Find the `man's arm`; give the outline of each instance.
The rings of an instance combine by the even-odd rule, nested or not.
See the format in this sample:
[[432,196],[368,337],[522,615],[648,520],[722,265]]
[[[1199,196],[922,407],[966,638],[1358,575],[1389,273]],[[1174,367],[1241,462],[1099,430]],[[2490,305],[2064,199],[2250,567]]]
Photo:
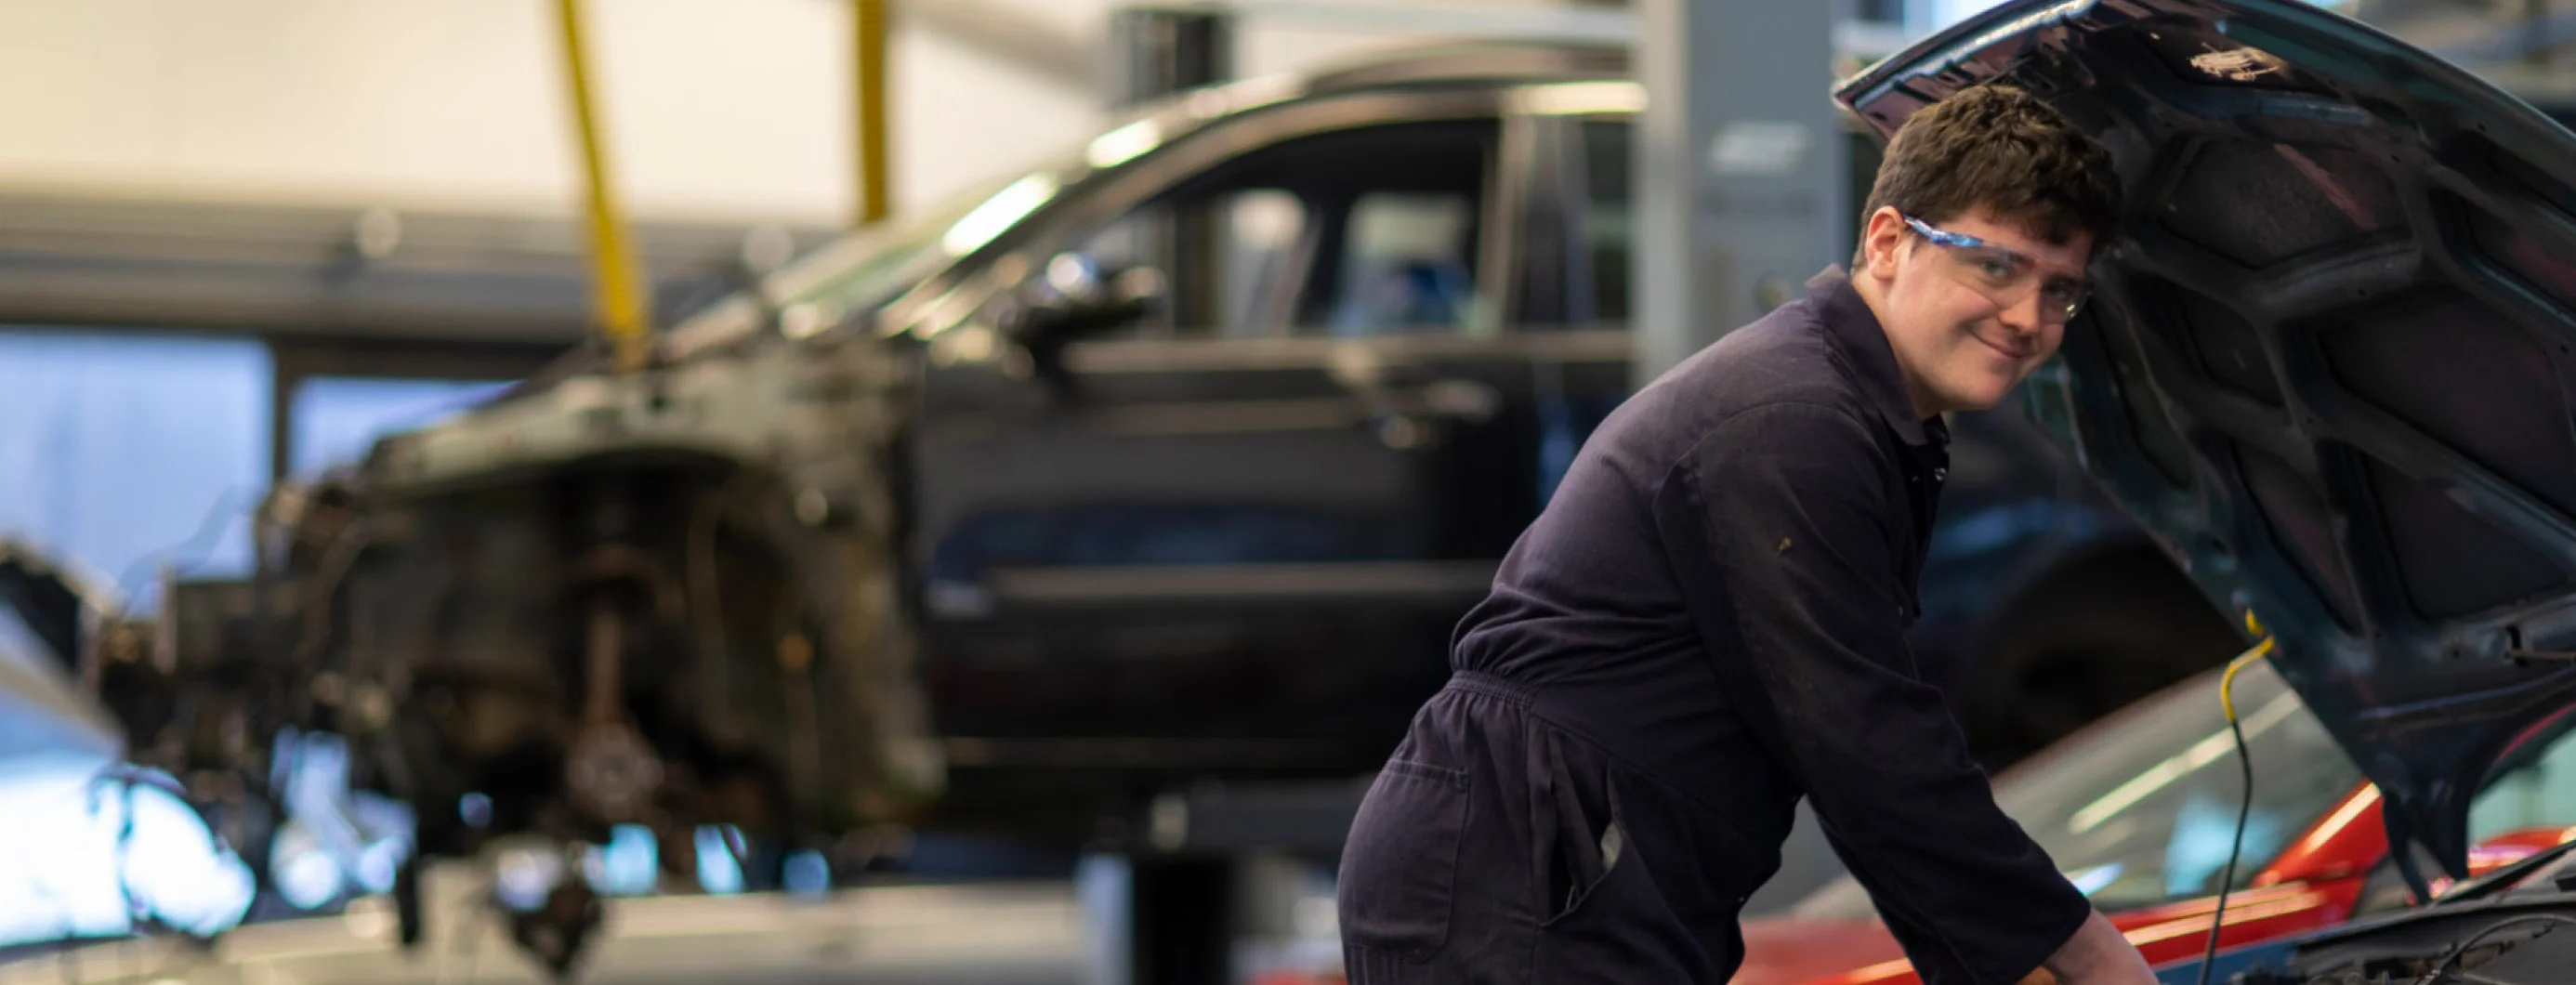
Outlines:
[[2094,982],[2151,983],[2156,980],[2140,952],[2101,913],[2095,912],[2075,934],[2024,981],[2024,985],[2081,985]]
[[[1788,404],[1755,408],[1719,425],[1656,491],[1655,514],[1666,549],[1727,697],[1773,756],[1804,789],[1848,864],[1925,969],[1957,969],[1977,983],[2015,983],[2079,939],[2098,916],[2019,827],[1994,804],[1987,777],[1968,755],[1964,738],[1938,690],[1920,679],[1905,641],[1897,587],[1902,570],[1891,525],[1910,508],[1886,495],[1883,477],[1891,467],[1863,421],[1831,406]],[[2140,980],[2099,971],[2115,964],[2086,961],[2066,965],[2068,985]]]

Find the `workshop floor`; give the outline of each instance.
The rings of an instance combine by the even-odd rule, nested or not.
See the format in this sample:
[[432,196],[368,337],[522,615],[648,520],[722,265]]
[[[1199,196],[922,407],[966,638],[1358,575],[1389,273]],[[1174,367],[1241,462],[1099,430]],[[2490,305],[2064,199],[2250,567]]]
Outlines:
[[[887,887],[840,893],[827,901],[802,902],[773,897],[675,897],[615,901],[579,981],[601,985],[824,983],[876,985],[1086,985],[1085,925],[1072,888],[1062,884],[959,887]],[[356,985],[360,983],[539,983],[547,980],[488,916],[472,922],[473,936],[459,936],[457,916],[472,913],[463,894],[433,878],[431,939],[414,955],[395,949],[391,913],[369,899],[342,916],[250,926],[228,934],[209,955],[160,940],[104,945],[0,967],[0,985]]]

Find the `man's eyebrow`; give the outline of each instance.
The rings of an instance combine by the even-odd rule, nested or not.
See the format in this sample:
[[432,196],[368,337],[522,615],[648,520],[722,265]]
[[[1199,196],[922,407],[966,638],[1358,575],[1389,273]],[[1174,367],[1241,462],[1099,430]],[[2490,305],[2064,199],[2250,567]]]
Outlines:
[[2038,256],[2034,253],[2018,250],[2010,250],[2014,255],[2022,259],[2049,281],[2083,283],[2089,282],[2088,265],[2077,267],[2071,272],[2049,269],[2042,264]]

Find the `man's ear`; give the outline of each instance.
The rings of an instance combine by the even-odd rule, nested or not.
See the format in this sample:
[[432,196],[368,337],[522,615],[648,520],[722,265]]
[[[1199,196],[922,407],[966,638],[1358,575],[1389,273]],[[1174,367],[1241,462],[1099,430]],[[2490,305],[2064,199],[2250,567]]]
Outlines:
[[1908,229],[1900,213],[1894,207],[1881,207],[1869,217],[1862,234],[1862,243],[1864,264],[1869,274],[1880,279],[1892,279],[1896,273],[1897,257],[1907,238]]

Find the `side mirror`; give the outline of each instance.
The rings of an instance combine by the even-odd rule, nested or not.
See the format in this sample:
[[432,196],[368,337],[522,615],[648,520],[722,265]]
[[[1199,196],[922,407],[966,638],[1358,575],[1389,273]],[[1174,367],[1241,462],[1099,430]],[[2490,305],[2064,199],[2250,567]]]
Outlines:
[[1165,280],[1161,272],[1149,267],[1132,267],[1107,272],[1087,256],[1065,252],[1051,259],[1042,274],[1019,289],[1015,315],[1005,330],[1043,361],[1066,343],[1132,323],[1150,313],[1165,297]]

